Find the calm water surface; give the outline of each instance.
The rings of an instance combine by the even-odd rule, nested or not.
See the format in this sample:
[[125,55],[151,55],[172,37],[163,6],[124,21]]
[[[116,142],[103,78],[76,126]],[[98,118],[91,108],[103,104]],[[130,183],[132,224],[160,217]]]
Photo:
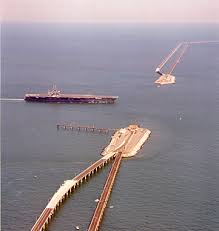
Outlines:
[[[219,25],[160,25],[156,24],[140,25],[91,25],[69,24],[2,24],[2,71],[1,98],[22,98],[26,92],[45,92],[54,82],[65,93],[87,93],[117,95],[121,98],[113,105],[71,105],[26,103],[22,101],[1,101],[2,161],[2,230],[30,230],[32,226],[52,195],[65,180],[70,179],[100,157],[101,150],[110,142],[110,136],[104,135],[55,130],[58,122],[74,122],[82,124],[94,124],[99,127],[120,128],[132,123],[138,123],[152,130],[152,135],[136,157],[123,161],[110,198],[109,205],[114,205],[113,209],[107,208],[101,226],[101,231],[126,230],[133,231],[154,230],[158,231],[176,230],[180,231],[195,230],[212,231],[219,230],[219,77],[219,44],[198,45],[189,48],[182,62],[175,71],[178,84],[157,88],[153,83],[156,77],[154,71],[161,60],[179,41],[192,40],[219,39]],[[74,230],[74,225],[80,225],[82,230],[86,230],[96,205],[94,201],[100,194],[110,166],[108,166],[80,188],[64,205],[51,224],[49,231]]]

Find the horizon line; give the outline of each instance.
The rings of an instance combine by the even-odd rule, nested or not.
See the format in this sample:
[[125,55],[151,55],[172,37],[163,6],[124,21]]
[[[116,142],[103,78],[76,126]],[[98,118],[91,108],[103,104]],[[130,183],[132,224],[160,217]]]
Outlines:
[[63,20],[58,20],[60,21],[52,20],[27,20],[29,21],[23,20],[6,20],[0,19],[0,23],[64,23],[79,24],[77,23],[86,24],[129,24],[133,23],[138,24],[152,24],[150,23],[159,24],[178,24],[176,23],[183,24],[219,24],[219,20],[217,21],[176,21],[156,21],[158,20],[152,21],[144,21],[136,20],[128,21],[118,20],[120,21],[112,20],[105,20],[101,21],[97,20],[88,20],[90,21],[84,20],[79,21]]

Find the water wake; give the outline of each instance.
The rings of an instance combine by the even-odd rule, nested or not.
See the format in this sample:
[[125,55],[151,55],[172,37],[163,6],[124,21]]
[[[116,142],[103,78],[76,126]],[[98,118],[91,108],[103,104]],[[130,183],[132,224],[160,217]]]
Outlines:
[[0,101],[24,101],[24,99],[20,98],[0,98]]

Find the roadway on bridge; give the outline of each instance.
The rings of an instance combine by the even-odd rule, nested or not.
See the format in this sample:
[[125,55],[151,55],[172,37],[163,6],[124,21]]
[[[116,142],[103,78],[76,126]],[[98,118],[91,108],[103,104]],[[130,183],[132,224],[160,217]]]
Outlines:
[[96,208],[92,218],[89,226],[88,231],[97,231],[99,228],[102,217],[110,195],[114,182],[116,176],[120,166],[122,158],[122,153],[118,153],[115,159],[110,172],[107,179],[102,193],[99,201]]

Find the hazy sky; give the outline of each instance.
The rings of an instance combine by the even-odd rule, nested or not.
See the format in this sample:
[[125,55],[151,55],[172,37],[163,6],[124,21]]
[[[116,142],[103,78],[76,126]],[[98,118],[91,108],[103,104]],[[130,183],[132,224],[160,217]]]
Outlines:
[[161,22],[219,22],[219,0],[0,0],[2,5],[1,9],[2,17],[1,17],[3,21],[49,21],[92,22],[133,22]]

